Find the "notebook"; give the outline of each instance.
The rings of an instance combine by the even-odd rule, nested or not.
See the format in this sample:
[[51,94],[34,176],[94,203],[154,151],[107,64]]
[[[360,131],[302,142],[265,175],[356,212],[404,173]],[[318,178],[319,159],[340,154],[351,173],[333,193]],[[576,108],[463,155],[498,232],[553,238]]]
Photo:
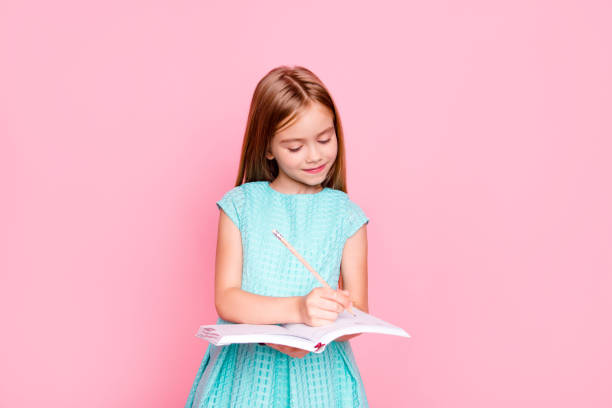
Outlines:
[[311,326],[303,324],[293,323],[269,325],[239,324],[229,324],[201,325],[195,336],[205,340],[217,346],[222,346],[237,343],[271,343],[284,345],[302,349],[317,353],[322,353],[327,345],[337,338],[345,335],[359,333],[374,333],[408,337],[412,337],[401,328],[380,319],[353,307],[356,317],[345,310],[339,314],[335,322],[324,326]]

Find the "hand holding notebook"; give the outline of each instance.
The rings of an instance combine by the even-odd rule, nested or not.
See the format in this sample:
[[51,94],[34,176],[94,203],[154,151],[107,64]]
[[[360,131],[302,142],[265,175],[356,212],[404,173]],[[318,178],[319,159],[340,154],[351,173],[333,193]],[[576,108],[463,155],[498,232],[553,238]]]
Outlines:
[[410,337],[410,335],[402,329],[362,311],[354,307],[355,317],[344,310],[335,322],[327,325],[314,327],[298,323],[271,325],[234,324],[206,325],[201,326],[195,336],[206,340],[215,345],[220,346],[237,343],[268,343],[281,344],[306,350],[316,353],[321,353],[330,342],[344,335],[359,333],[375,333],[393,335],[404,337]]

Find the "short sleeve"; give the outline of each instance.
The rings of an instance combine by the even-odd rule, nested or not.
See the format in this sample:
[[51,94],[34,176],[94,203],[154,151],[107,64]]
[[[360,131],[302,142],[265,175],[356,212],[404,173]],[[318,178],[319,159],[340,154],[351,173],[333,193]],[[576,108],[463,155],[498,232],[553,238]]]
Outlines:
[[241,230],[243,216],[244,198],[244,191],[242,191],[241,186],[237,186],[232,189],[226,192],[220,200],[216,202],[217,207],[223,210],[237,227]]
[[353,235],[361,226],[368,223],[369,219],[359,205],[349,199],[347,201],[346,212],[343,229],[345,239],[347,239]]

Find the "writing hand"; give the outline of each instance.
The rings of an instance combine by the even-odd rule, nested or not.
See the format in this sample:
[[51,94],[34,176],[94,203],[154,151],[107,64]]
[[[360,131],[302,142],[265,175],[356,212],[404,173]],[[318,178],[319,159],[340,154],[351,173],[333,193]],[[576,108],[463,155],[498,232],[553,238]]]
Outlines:
[[302,323],[311,326],[321,326],[333,323],[341,312],[352,304],[349,296],[349,292],[344,290],[336,290],[326,287],[317,287],[307,295],[301,297],[300,308],[300,312]]

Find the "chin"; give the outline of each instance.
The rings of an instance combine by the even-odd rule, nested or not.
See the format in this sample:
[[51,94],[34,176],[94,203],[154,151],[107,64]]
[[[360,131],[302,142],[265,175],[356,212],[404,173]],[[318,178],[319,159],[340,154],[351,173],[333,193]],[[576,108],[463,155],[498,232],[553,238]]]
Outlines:
[[324,179],[324,177],[322,177],[319,181],[319,178],[314,178],[314,177],[309,179],[297,178],[293,179],[303,184],[308,186],[313,187],[320,185]]

